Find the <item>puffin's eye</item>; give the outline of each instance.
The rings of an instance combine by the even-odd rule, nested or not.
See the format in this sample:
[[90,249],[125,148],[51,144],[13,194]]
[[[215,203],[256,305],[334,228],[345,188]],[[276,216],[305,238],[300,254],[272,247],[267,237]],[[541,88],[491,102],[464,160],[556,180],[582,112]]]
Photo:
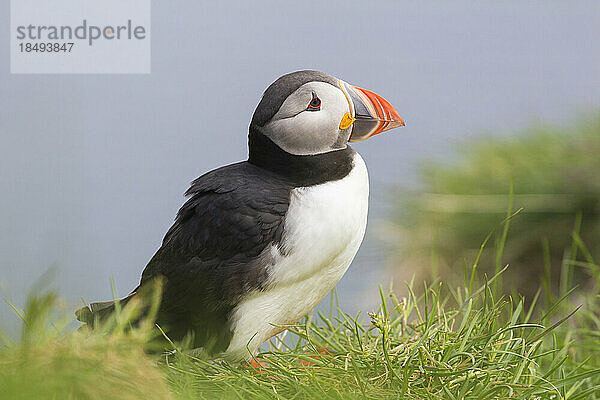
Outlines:
[[309,104],[307,108],[307,111],[319,111],[320,109],[321,101],[313,91],[312,95],[312,99]]

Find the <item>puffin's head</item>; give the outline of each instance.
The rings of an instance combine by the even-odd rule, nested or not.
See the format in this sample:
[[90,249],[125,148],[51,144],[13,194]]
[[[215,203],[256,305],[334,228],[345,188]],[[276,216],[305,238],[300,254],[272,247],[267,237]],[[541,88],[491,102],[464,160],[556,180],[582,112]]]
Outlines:
[[389,102],[372,92],[349,84],[325,73],[307,70],[294,72],[280,77],[268,87],[254,113],[250,127],[261,133],[286,152],[297,155],[308,155],[324,153],[345,148],[347,142],[361,141],[382,132],[404,125],[402,118]]

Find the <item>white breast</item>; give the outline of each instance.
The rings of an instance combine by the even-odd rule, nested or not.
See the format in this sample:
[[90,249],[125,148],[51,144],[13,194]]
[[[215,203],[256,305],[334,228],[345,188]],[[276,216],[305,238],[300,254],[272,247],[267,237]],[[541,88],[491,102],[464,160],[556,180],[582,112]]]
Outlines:
[[359,154],[354,154],[354,166],[350,174],[343,179],[309,187],[295,188],[291,194],[290,205],[286,215],[284,232],[281,249],[275,246],[269,249],[273,261],[269,267],[270,281],[268,290],[250,295],[235,309],[232,319],[233,337],[224,356],[231,359],[249,359],[262,343],[282,330],[281,325],[292,324],[314,308],[318,303],[336,284],[350,265],[363,239],[367,220],[369,186],[366,166]]

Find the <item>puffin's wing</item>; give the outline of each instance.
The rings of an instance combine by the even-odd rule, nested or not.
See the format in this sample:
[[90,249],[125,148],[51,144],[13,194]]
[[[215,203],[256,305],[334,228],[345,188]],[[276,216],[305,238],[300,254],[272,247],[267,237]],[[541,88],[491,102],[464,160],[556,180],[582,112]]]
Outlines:
[[167,233],[160,248],[146,267],[142,275],[141,285],[159,275],[166,278],[158,322],[165,325],[173,339],[178,339],[192,329],[197,333],[194,341],[197,346],[206,346],[206,338],[221,338],[211,345],[218,351],[224,350],[231,336],[228,324],[228,315],[242,296],[252,290],[261,290],[266,283],[268,257],[262,252],[280,242],[283,230],[283,221],[289,205],[289,186],[275,175],[246,162],[242,162],[213,171],[195,180],[186,194],[192,197],[180,208],[174,224]]

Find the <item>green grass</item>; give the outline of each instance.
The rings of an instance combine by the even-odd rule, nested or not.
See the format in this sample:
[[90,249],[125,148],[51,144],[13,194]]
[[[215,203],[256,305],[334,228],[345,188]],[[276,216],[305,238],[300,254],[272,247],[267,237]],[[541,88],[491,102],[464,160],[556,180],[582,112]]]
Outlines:
[[[150,340],[159,333],[149,320],[134,329],[126,329],[141,307],[132,301],[96,331],[73,331],[67,327],[72,320],[70,312],[60,312],[56,296],[51,293],[32,295],[23,311],[17,311],[23,318],[22,338],[14,344],[7,340],[0,352],[0,399],[204,399],[225,398],[312,399],[395,398],[420,399],[600,399],[600,311],[598,291],[570,289],[557,298],[542,288],[535,297],[527,301],[517,296],[499,295],[503,268],[493,277],[479,276],[477,260],[461,287],[447,287],[439,282],[421,287],[417,296],[414,283],[408,284],[408,296],[398,299],[392,290],[380,290],[382,304],[370,315],[348,315],[338,307],[332,294],[332,310],[326,315],[318,313],[290,328],[285,339],[275,338],[258,357],[264,366],[258,368],[205,359],[184,351],[165,353],[148,352]],[[572,268],[585,269],[600,288],[600,269],[575,231],[572,247],[584,255],[585,262],[565,260],[567,277]],[[500,260],[509,217],[496,248]]]
[[144,399],[281,398],[338,398],[495,399],[513,398],[518,399],[593,399],[600,395],[599,328],[597,297],[587,295],[584,307],[568,318],[575,309],[565,298],[533,320],[533,309],[524,309],[524,301],[508,297],[494,299],[490,285],[485,285],[470,296],[467,288],[448,292],[440,283],[425,289],[422,296],[397,299],[392,292],[381,291],[383,305],[364,322],[337,309],[329,316],[319,314],[314,320],[306,319],[291,329],[288,340],[271,342],[271,349],[258,355],[264,366],[259,369],[203,359],[184,352],[173,355],[153,355],[144,353],[144,344],[155,332],[147,326],[132,331],[107,334],[91,332],[66,332],[48,322],[54,299],[52,295],[31,298],[24,314],[23,336],[19,343],[10,345],[0,352],[0,398]]
[[[503,136],[482,137],[461,142],[454,159],[449,162],[429,161],[423,164],[419,176],[420,188],[417,192],[402,191],[398,192],[392,230],[400,236],[395,242],[397,255],[394,260],[399,271],[430,270],[444,277],[445,282],[459,282],[465,259],[472,263],[479,249],[481,238],[489,228],[505,214],[509,192],[513,192],[514,206],[525,208],[519,217],[515,219],[503,253],[503,261],[514,266],[503,276],[507,285],[531,297],[535,294],[546,265],[556,275],[564,267],[565,249],[569,250],[572,239],[569,234],[578,215],[579,233],[594,257],[600,258],[600,156],[600,113],[597,112],[564,127],[536,126],[509,137]],[[492,275],[495,268],[492,249],[483,253],[481,266]],[[559,282],[566,286],[585,281],[578,268],[572,276]],[[547,283],[553,291],[564,290],[555,279]],[[421,279],[429,278],[430,274],[424,271]]]

